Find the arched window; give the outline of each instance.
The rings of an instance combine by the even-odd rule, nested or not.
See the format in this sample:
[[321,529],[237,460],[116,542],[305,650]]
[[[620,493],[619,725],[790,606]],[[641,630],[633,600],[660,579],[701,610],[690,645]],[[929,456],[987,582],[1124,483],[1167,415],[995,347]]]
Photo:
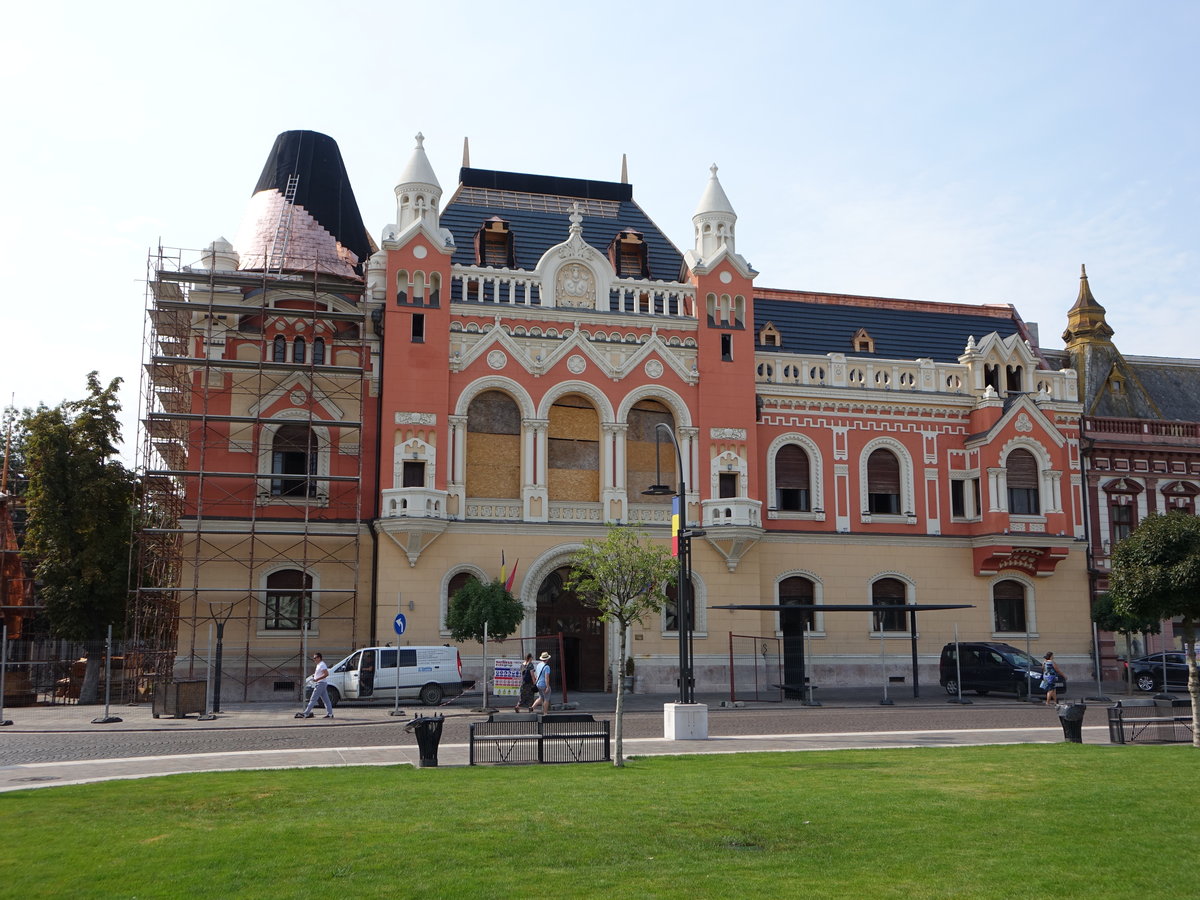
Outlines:
[[287,344],[285,337],[281,335],[276,335],[273,340],[272,361],[278,363],[282,363],[286,362]]
[[1195,515],[1196,497],[1200,490],[1191,482],[1175,481],[1161,488],[1165,499],[1167,511],[1179,511],[1191,515]]
[[[677,584],[667,585],[665,592],[667,599],[663,608],[663,631],[677,633],[679,629],[680,618],[679,614]],[[694,579],[690,584],[691,589],[690,594],[692,609],[692,623],[693,631],[696,630],[697,597]]]
[[775,457],[775,464],[776,509],[783,511],[808,512],[812,509],[810,483],[809,457],[803,448],[795,444],[787,444],[779,449]]
[[264,630],[300,630],[303,625],[312,628],[312,576],[297,570],[290,569],[270,573],[266,581]]
[[[872,603],[877,606],[892,606],[906,604],[906,585],[897,578],[880,578],[872,584]],[[873,631],[877,633],[886,632],[906,632],[905,611],[892,609],[872,613]]]
[[1011,579],[1006,579],[993,584],[992,595],[994,622],[994,631],[999,632],[1023,632],[1027,631],[1026,588],[1022,583]]
[[323,338],[315,338],[313,344],[312,360],[314,365],[325,365],[325,342]]
[[892,451],[879,447],[869,455],[867,466],[868,494],[868,510],[869,514],[896,515],[901,514],[901,477],[899,460]]
[[306,340],[302,337],[295,337],[293,344],[293,363],[302,364],[306,362]]
[[274,436],[272,445],[271,492],[272,496],[293,497],[312,497],[316,495],[316,474],[317,452],[315,435],[307,425],[290,423],[279,427]]
[[[793,576],[785,579],[779,583],[778,591],[779,603],[783,606],[800,604],[810,605],[814,603],[815,595],[814,583],[808,578],[801,576]],[[780,613],[780,630],[786,633],[809,631],[815,631],[815,618],[813,610],[790,610],[782,609]]]
[[1027,450],[1016,448],[1008,455],[1006,463],[1006,473],[1009,508],[1010,515],[1040,515],[1039,482],[1039,472],[1036,458]]

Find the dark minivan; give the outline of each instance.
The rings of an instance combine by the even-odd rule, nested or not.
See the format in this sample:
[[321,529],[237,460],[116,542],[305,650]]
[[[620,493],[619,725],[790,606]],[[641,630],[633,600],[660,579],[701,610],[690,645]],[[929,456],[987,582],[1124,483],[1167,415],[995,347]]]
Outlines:
[[[993,642],[961,642],[946,644],[941,653],[939,668],[940,683],[950,695],[959,693],[959,673],[961,672],[962,690],[984,695],[993,692],[1014,693],[1023,698],[1031,694],[1045,694],[1040,687],[1042,663],[1024,651],[1005,643]],[[1064,674],[1057,686],[1058,696],[1066,694],[1067,680]],[[956,647],[961,653],[961,665],[956,665]]]

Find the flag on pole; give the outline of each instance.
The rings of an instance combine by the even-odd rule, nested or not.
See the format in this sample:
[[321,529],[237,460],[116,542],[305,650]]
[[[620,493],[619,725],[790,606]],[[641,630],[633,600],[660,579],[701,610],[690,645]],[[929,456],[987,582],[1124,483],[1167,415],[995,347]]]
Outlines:
[[681,528],[681,498],[677,495],[672,499],[671,544],[673,557],[679,557],[679,535]]
[[511,591],[519,565],[519,557],[515,562],[512,572],[508,575],[504,585],[506,591],[512,592]]

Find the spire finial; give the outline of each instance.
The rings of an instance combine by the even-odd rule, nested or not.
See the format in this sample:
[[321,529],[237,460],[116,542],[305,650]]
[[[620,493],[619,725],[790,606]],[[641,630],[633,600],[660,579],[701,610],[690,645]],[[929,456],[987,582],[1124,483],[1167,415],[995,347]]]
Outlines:
[[570,228],[570,232],[574,234],[582,232],[582,224],[583,218],[578,202],[572,204],[569,220],[571,223]]
[[415,137],[416,143],[416,149],[423,149],[423,145],[424,137],[423,133],[418,132]]
[[469,143],[469,137],[464,136],[463,144],[462,167],[465,168],[470,168]]
[[620,183],[624,184],[628,184],[627,154],[623,153],[622,155]]
[[718,167],[715,161],[710,167],[710,173],[711,177],[715,179],[717,177]]

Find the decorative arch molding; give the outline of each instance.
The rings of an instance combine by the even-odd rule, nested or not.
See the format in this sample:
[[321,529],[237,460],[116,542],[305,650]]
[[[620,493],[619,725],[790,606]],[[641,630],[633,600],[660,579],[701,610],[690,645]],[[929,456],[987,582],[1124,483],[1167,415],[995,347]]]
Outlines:
[[474,577],[484,585],[492,579],[481,568],[473,564],[464,563],[449,567],[443,574],[439,588],[439,633],[446,638],[451,634],[445,626],[448,610],[448,604],[449,600],[448,591],[450,583],[455,576],[465,573]]
[[550,410],[556,400],[570,394],[577,394],[586,397],[596,409],[602,423],[614,421],[613,416],[613,408],[608,397],[595,386],[587,382],[572,380],[558,383],[551,387],[541,399],[538,406],[537,418],[545,420],[549,418]]
[[886,449],[894,453],[899,461],[901,489],[901,516],[864,515],[863,521],[869,522],[876,518],[891,521],[906,518],[909,524],[915,524],[916,520],[915,512],[914,465],[912,457],[903,443],[891,437],[881,436],[869,441],[859,453],[859,478],[860,510],[864,511],[869,509],[868,461],[871,454],[877,449]]
[[989,470],[989,493],[992,499],[992,511],[1010,512],[1007,485],[1007,470],[1008,458],[1015,449],[1024,449],[1034,457],[1038,468],[1042,515],[1062,512],[1061,489],[1061,472],[1052,468],[1053,458],[1042,444],[1028,436],[1018,436],[1012,438],[1001,447],[999,455],[999,466]]
[[[794,444],[800,446],[809,456],[809,479],[811,495],[810,513],[785,513],[785,517],[810,518],[823,519],[824,504],[823,497],[823,480],[824,466],[822,453],[818,445],[806,435],[796,432],[788,432],[775,438],[768,447],[766,458],[767,470],[767,498],[768,506],[773,506],[776,494],[775,456],[785,445]],[[774,513],[772,517],[778,517],[779,513]]]
[[[782,583],[787,580],[794,577],[804,578],[813,583],[813,603],[818,606],[823,605],[824,601],[823,593],[824,589],[823,581],[820,576],[811,570],[803,569],[792,569],[778,574],[775,579],[773,588],[775,603],[780,603],[779,591]],[[823,636],[825,632],[824,625],[824,613],[819,610],[813,610],[813,618],[811,636]],[[782,637],[782,630],[780,618],[781,612],[774,612],[776,637]]]
[[621,399],[616,414],[616,422],[626,422],[632,407],[643,400],[653,400],[663,403],[670,411],[675,421],[676,428],[692,426],[690,410],[686,402],[674,391],[659,385],[645,385],[630,392]]
[[525,388],[514,380],[503,376],[493,375],[482,377],[470,383],[460,392],[455,408],[455,416],[466,416],[472,401],[481,394],[488,391],[495,390],[508,394],[518,405],[523,419],[535,418],[535,408],[532,400]]
[[[608,311],[611,285],[617,274],[605,254],[583,240],[582,216],[577,208],[571,212],[568,240],[547,249],[534,268],[540,277],[542,286],[541,300],[543,308],[578,306]],[[572,271],[571,278],[560,281],[559,272],[574,266],[582,267],[586,274],[581,279]],[[580,287],[590,276],[590,286]],[[573,282],[569,294],[567,281]]]
[[572,558],[583,546],[582,542],[572,542],[558,545],[547,550],[534,560],[527,570],[525,578],[521,585],[520,598],[525,610],[525,617],[522,623],[522,637],[535,637],[537,599],[541,584],[548,575],[557,569],[570,564]]

